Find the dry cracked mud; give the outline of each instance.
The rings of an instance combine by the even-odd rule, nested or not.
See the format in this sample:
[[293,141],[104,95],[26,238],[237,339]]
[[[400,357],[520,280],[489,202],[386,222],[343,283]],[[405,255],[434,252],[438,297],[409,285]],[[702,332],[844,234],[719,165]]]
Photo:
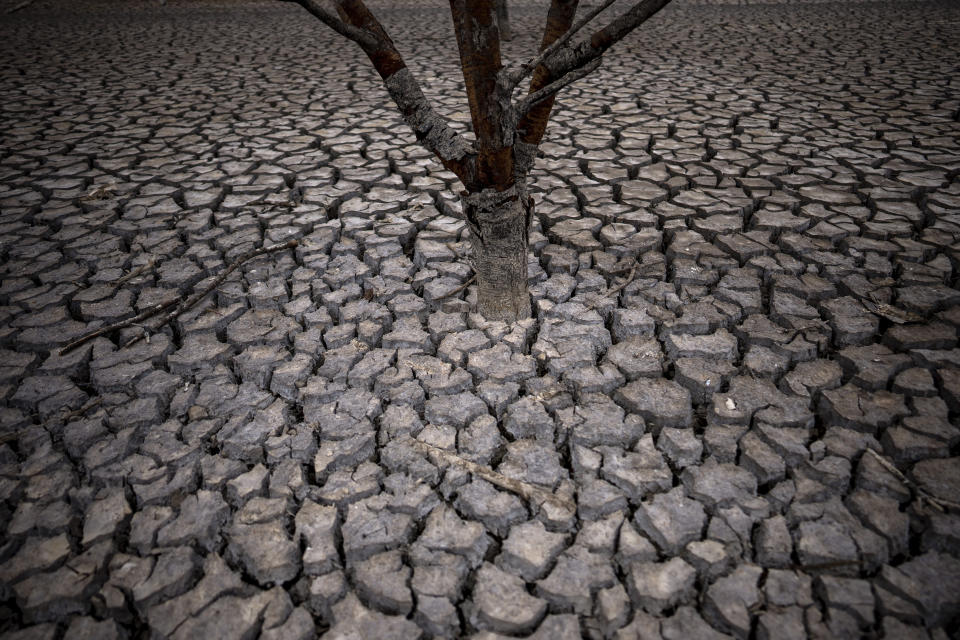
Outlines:
[[[470,272],[455,180],[417,146],[359,53],[289,2],[60,2],[37,0],[0,24],[0,638],[502,638],[948,638],[960,624],[960,429],[960,287],[960,6],[934,2],[727,4],[678,0],[607,57],[601,71],[563,93],[533,178],[537,204],[531,235],[530,274],[535,317],[508,327],[471,315]],[[449,18],[442,1],[374,4],[431,97],[463,130],[469,124]],[[58,348],[85,332],[202,288],[244,250],[291,239],[300,245],[246,262],[195,309],[165,327],[137,326],[110,333],[62,356]],[[520,61],[532,50],[546,4],[517,2],[508,59]],[[559,497],[532,501],[427,451],[427,444]]]

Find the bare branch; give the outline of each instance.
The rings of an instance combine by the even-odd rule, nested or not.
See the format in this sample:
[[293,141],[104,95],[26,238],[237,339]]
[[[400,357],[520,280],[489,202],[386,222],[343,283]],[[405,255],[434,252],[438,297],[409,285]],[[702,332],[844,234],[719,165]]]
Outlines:
[[140,324],[144,320],[156,315],[172,307],[177,308],[165,318],[163,324],[195,305],[224,281],[228,275],[245,262],[255,257],[298,246],[298,241],[294,239],[283,243],[251,249],[238,257],[203,289],[185,300],[178,298],[173,298],[167,301],[150,306],[142,312],[129,318],[100,328],[85,334],[65,345],[59,352],[61,356],[95,338],[119,329]]
[[498,24],[502,41],[507,42],[512,40],[512,30],[509,15],[509,10],[507,0],[495,0]]
[[454,296],[458,294],[465,289],[475,282],[477,278],[477,274],[475,272],[468,280],[454,289],[437,297],[432,300],[435,302]]
[[[569,42],[554,49],[535,70],[531,80],[529,93],[534,94],[570,73],[585,67],[598,58],[609,48],[666,5],[671,0],[641,0],[629,10],[592,35],[587,41],[572,46]],[[519,140],[515,145],[515,172],[522,178],[532,167],[536,149],[543,137],[553,104],[554,96],[548,96],[532,106],[526,114],[519,119],[518,130],[521,134]],[[546,48],[569,31],[573,22],[576,0],[552,0],[547,29],[542,47]],[[567,25],[558,32],[557,27],[563,23],[565,18]]]
[[422,145],[437,156],[446,169],[451,171],[469,188],[476,185],[476,153],[470,143],[453,129],[446,120],[435,112],[383,26],[361,0],[333,0],[339,15],[334,15],[319,4],[318,0],[293,0],[334,30],[357,43],[370,60],[404,119]]
[[541,64],[550,55],[570,40],[578,32],[598,15],[618,0],[605,0],[602,4],[592,9],[560,37],[539,53],[536,57],[525,63],[517,70],[508,76],[507,90],[511,91],[528,75]]
[[[552,85],[561,87],[586,74],[576,74],[567,80],[566,75],[588,66],[614,44],[666,5],[671,0],[641,0],[625,13],[619,16],[584,42],[572,46],[570,39],[580,29],[610,4],[605,0],[598,9],[593,9],[574,25],[574,19],[578,0],[552,0],[541,48],[545,52],[528,65],[540,61],[534,68],[527,98],[520,102],[523,113],[519,115],[518,138],[514,145],[514,168],[518,181],[522,182],[534,163],[537,148],[541,141],[552,109],[556,91],[539,93]],[[501,73],[501,85],[509,87],[509,76]]]
[[939,512],[943,512],[949,509],[956,511],[960,511],[960,503],[955,502],[934,496],[918,484],[910,480],[887,459],[883,456],[879,454],[871,448],[867,447],[865,452],[871,454],[875,460],[905,486],[916,491],[918,500],[924,501]]
[[631,283],[632,283],[636,275],[639,264],[635,258],[632,265],[629,269],[629,273],[624,281],[615,286],[611,287],[606,291],[600,294],[595,294],[596,297],[593,302],[587,305],[587,309],[593,309],[600,305],[605,299],[618,293]]
[[559,77],[585,65],[597,58],[668,4],[671,0],[640,0],[631,8],[595,33],[587,40],[572,47],[564,46],[557,49],[544,60],[543,65],[550,73],[551,77]]
[[338,17],[324,8],[314,0],[293,0],[298,4],[339,34],[355,42],[365,49],[377,46],[377,39],[371,34],[361,29],[346,23]]
[[436,155],[444,166],[455,174],[468,189],[474,186],[477,180],[476,163],[477,155],[472,145],[449,125],[445,119],[435,112],[410,71],[404,67],[388,78],[384,79],[384,84],[406,122],[423,146]]
[[527,114],[535,105],[548,97],[553,96],[564,87],[582,78],[596,70],[601,64],[602,58],[596,58],[585,65],[568,73],[545,87],[533,93],[529,94],[519,102],[516,107],[517,114],[521,117]]
[[[526,115],[520,118],[517,128],[519,135],[514,144],[514,159],[516,178],[522,183],[533,164],[537,147],[546,129],[554,99],[552,95],[533,106]],[[540,48],[545,49],[567,32],[573,23],[579,0],[551,0]],[[535,68],[528,93],[534,93],[548,85],[552,79],[550,72],[546,67],[540,65]]]
[[137,277],[147,271],[153,268],[157,260],[155,257],[151,257],[148,261],[137,268],[132,270],[113,284],[114,289],[118,288],[127,282]]

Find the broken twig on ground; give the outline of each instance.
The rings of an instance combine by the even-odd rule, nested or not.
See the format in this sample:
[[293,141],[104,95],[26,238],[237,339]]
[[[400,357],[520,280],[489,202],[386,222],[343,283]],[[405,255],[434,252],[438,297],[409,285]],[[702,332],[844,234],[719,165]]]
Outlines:
[[132,270],[114,283],[114,289],[118,288],[127,282],[137,277],[147,271],[153,268],[156,263],[156,258],[150,258],[146,263]]
[[[629,274],[625,280],[619,284],[610,288],[606,291],[600,294],[599,293],[599,298],[606,298],[611,296],[617,294],[632,282],[635,278],[637,271],[638,264],[635,260],[633,264],[630,268]],[[594,309],[600,302],[594,302],[586,306],[589,309]]]
[[112,196],[116,190],[116,183],[110,183],[96,187],[86,194],[80,197],[80,200],[85,201],[106,199]]
[[141,334],[132,338],[123,346],[128,347],[157,331],[162,327],[193,307],[214,290],[222,284],[225,280],[235,269],[248,260],[261,255],[284,249],[297,247],[298,243],[296,239],[288,242],[252,250],[242,255],[235,260],[225,269],[206,287],[185,300],[174,309],[161,318],[159,322],[152,326],[143,325]]
[[454,289],[434,299],[434,301],[442,300],[456,295],[468,287],[477,280],[475,272],[468,280],[461,285]]
[[[149,330],[154,331],[194,306],[215,289],[238,267],[245,262],[255,257],[277,251],[297,247],[299,242],[294,239],[284,243],[253,249],[243,254],[235,260],[227,267],[203,290],[184,300],[175,298],[166,302],[159,303],[132,317],[100,328],[83,335],[61,348],[58,354],[63,355],[95,338],[120,329],[141,324],[145,320],[150,318],[172,307],[176,308],[164,317],[160,323]],[[128,346],[137,340],[133,340],[123,346]]]
[[570,498],[559,496],[552,492],[506,476],[486,467],[465,459],[455,454],[414,439],[414,446],[429,455],[433,455],[450,464],[454,464],[483,479],[493,484],[516,494],[530,502],[538,504],[545,502],[549,502],[561,508],[576,511],[576,506]]
[[638,266],[636,261],[631,268],[627,278],[623,282],[607,291],[604,295],[605,298],[618,293],[622,290],[634,280]]
[[881,302],[872,292],[870,295],[870,301],[864,301],[868,310],[882,316],[887,319],[897,324],[905,324],[911,322],[924,322],[925,318],[915,313]]
[[934,496],[914,482],[908,478],[889,461],[871,448],[867,448],[866,452],[871,454],[874,459],[898,480],[907,487],[916,491],[918,498],[923,502],[927,503],[936,510],[940,512],[944,512],[948,509],[960,511],[960,503],[954,502],[940,498]]
[[102,396],[95,396],[78,409],[66,413],[61,417],[65,422],[75,417],[78,417],[83,415],[90,409],[98,405],[102,402]]
[[6,14],[10,15],[26,8],[32,5],[37,0],[24,0],[24,1],[7,10]]

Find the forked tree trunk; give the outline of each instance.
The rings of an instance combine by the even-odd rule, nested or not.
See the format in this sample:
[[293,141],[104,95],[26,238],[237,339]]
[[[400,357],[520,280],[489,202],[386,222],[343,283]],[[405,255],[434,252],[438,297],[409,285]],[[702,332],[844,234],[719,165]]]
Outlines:
[[462,196],[465,219],[470,223],[473,267],[476,274],[478,287],[477,310],[486,320],[499,320],[510,322],[529,317],[531,313],[531,307],[528,289],[528,271],[527,258],[529,211],[530,201],[512,189],[508,195],[491,190]]
[[[527,242],[532,203],[526,192],[527,181],[558,90],[596,70],[605,51],[671,0],[642,0],[590,36],[576,43],[572,36],[616,1],[604,0],[573,24],[579,0],[551,0],[539,55],[512,72],[502,68],[500,42],[510,37],[506,0],[449,0],[475,138],[472,145],[433,110],[387,33],[362,0],[333,0],[335,15],[316,0],[294,0],[331,28],[360,45],[375,67],[398,108],[420,142],[459,178],[469,193],[463,196],[463,213],[472,233],[474,267],[479,288],[477,311],[490,320],[514,321],[531,316],[531,307],[527,286]],[[527,96],[516,102],[511,97],[519,82],[532,73]]]

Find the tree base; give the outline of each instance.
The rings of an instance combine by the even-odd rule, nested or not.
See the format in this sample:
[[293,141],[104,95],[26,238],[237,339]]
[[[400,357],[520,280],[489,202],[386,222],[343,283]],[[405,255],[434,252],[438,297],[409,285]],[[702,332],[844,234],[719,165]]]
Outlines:
[[478,291],[477,310],[486,320],[512,322],[531,317],[531,304],[528,290],[527,239],[527,212],[515,190],[500,193],[487,191],[477,194],[470,194],[463,198],[464,213],[471,230],[473,268],[477,277]]

